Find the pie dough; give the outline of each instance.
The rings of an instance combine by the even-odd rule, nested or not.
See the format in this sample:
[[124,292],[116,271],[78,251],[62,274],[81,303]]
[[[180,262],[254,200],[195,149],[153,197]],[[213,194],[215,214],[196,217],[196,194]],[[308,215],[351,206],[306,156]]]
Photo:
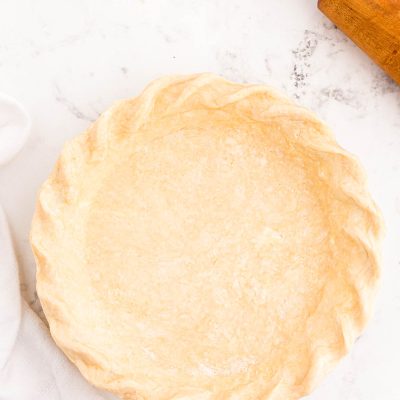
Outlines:
[[307,394],[346,352],[363,329],[369,317],[379,275],[378,248],[382,222],[378,211],[367,190],[364,173],[356,159],[338,146],[330,131],[311,113],[266,86],[236,84],[210,74],[169,77],[156,80],[134,99],[120,101],[103,114],[88,130],[65,145],[55,169],[41,189],[32,226],[31,241],[37,264],[37,289],[54,340],[91,383],[127,399],[166,400],[293,400]]

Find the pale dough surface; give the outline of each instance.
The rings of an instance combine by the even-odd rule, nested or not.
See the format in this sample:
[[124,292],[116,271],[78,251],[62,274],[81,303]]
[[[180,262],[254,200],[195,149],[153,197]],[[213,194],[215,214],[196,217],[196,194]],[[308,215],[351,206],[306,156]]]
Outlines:
[[55,169],[40,191],[30,237],[37,262],[37,289],[55,341],[89,381],[126,399],[167,400],[295,400],[307,393],[348,350],[368,320],[379,274],[377,255],[381,225],[380,216],[367,191],[364,175],[357,161],[337,145],[331,133],[314,115],[266,87],[235,84],[208,73],[194,76],[168,77],[154,81],[139,97],[117,103],[84,133],[66,144]]

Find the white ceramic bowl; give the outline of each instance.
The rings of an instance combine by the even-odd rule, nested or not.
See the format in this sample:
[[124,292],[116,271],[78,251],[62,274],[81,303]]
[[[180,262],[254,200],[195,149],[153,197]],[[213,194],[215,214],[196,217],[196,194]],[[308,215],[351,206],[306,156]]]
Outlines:
[[31,128],[31,120],[28,114],[22,105],[10,96],[0,93],[0,165],[8,163],[20,150],[26,142]]

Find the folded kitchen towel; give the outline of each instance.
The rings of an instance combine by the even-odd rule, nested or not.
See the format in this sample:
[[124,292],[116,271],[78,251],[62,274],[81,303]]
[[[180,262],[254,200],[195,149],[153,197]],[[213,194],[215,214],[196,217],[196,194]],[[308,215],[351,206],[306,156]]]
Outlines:
[[[86,382],[77,369],[69,361],[54,343],[47,328],[39,318],[20,296],[18,268],[5,216],[3,210],[0,205],[0,400],[96,400],[115,399],[114,396],[99,391]],[[0,166],[11,160],[22,147],[26,140],[30,130],[30,118],[18,102],[7,96],[0,94]]]

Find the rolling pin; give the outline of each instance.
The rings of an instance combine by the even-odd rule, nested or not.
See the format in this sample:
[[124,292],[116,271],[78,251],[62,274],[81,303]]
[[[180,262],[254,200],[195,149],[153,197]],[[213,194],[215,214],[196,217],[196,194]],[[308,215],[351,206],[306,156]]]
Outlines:
[[379,65],[400,85],[400,0],[318,0],[318,7],[328,18],[363,50]]

